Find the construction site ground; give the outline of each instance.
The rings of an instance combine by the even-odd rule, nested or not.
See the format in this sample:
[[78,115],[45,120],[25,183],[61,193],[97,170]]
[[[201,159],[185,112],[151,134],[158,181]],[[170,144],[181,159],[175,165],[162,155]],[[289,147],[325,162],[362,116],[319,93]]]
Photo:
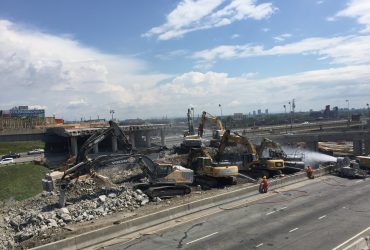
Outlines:
[[[213,196],[217,194],[227,193],[245,186],[252,185],[253,183],[244,178],[238,178],[238,184],[236,185],[210,189],[211,190],[202,190],[198,187],[192,187],[192,193],[185,196],[179,196],[169,199],[165,199],[157,201],[152,201],[142,206],[139,206],[133,209],[129,208],[124,211],[106,215],[102,217],[97,217],[92,220],[77,223],[71,222],[62,227],[50,228],[42,234],[36,235],[29,239],[14,245],[15,248],[30,248],[59,240],[100,228],[137,217],[145,215],[172,207]],[[5,228],[4,219],[7,216],[6,211],[13,210],[19,210],[26,209],[37,205],[42,210],[48,210],[57,209],[58,198],[58,194],[49,194],[43,193],[33,198],[19,202],[15,201],[10,201],[7,203],[2,205],[0,216],[0,233],[2,228]],[[71,190],[73,194],[70,194],[70,199],[77,199],[81,194],[78,190],[74,191]],[[128,189],[130,189],[131,183],[125,183]],[[68,203],[66,207],[68,209]]]

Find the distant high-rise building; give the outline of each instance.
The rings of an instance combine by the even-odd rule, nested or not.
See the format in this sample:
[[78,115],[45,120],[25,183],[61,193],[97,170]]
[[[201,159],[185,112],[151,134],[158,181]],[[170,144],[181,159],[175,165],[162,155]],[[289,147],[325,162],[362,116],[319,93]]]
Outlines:
[[258,115],[261,115],[262,114],[261,109],[258,109]]
[[256,116],[256,112],[257,111],[253,110],[253,116]]
[[265,109],[265,114],[268,115],[268,109]]

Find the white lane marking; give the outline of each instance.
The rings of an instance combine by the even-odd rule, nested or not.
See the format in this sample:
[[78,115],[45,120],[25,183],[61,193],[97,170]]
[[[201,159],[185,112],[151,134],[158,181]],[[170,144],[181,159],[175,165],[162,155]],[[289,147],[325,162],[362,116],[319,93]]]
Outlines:
[[326,215],[324,215],[320,217],[317,219],[320,220],[326,217]]
[[272,211],[268,213],[265,214],[268,215],[269,215],[282,210],[286,209],[288,207],[283,207],[274,211]]
[[291,230],[290,229],[289,233],[293,232],[299,229],[297,228],[295,228]]
[[356,182],[356,183],[363,182],[363,180],[359,180],[357,181]]
[[369,227],[365,229],[351,238],[341,244],[331,250],[336,250],[341,248],[341,247],[354,239],[360,235],[364,233],[369,230],[370,230],[370,227]]
[[216,234],[218,234],[218,232],[214,232],[214,233],[204,236],[195,240],[191,241],[185,244],[191,244],[198,241],[212,236]]
[[257,248],[263,245],[263,243],[261,243],[255,246]]

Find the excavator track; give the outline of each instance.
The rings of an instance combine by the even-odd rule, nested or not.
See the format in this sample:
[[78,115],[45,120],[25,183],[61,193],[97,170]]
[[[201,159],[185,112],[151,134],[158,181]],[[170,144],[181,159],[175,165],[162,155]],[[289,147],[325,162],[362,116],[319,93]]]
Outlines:
[[222,177],[218,178],[202,175],[195,177],[195,184],[199,185],[204,189],[208,189],[222,186],[229,185],[234,185],[238,182],[237,181],[236,177],[230,176],[232,177]]
[[187,185],[158,185],[152,186],[148,184],[139,184],[135,185],[134,189],[139,189],[141,190],[152,199],[155,197],[164,198],[168,198],[173,197],[179,195],[183,195],[191,193],[191,187]]

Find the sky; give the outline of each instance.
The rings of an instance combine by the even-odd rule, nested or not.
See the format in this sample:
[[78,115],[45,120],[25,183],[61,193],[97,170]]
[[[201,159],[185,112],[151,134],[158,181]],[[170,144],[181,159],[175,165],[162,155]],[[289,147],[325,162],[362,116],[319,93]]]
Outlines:
[[284,112],[284,105],[289,109],[289,101],[295,100],[296,111],[321,110],[327,105],[343,108],[365,108],[370,101],[370,1],[366,0],[143,0],[128,1],[66,0],[60,1],[38,0],[0,0],[0,109],[4,110],[21,105],[46,109],[46,115],[71,120],[105,118],[111,117],[110,110],[114,110],[114,117],[120,119],[176,117],[186,116],[187,109],[193,107],[197,115],[204,110],[215,115],[252,112],[259,109],[268,109],[270,113]]

